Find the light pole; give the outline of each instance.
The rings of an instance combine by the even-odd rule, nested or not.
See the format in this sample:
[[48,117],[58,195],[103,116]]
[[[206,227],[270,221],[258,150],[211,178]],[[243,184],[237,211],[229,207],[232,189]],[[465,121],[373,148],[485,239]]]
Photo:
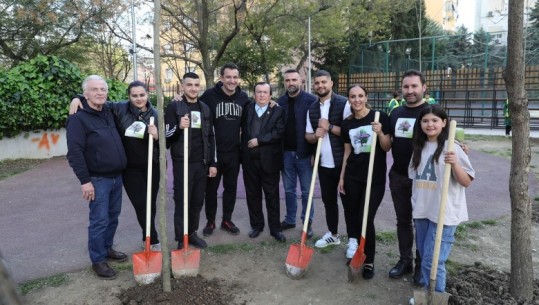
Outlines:
[[409,47],[405,49],[405,53],[407,56],[407,65],[406,69],[408,70],[410,67],[410,53],[411,55],[412,48]]
[[131,3],[132,26],[132,38],[133,42],[132,51],[134,78],[133,80],[135,81],[138,79],[137,70],[137,58],[136,37],[136,24],[135,15],[134,0],[132,0]]
[[311,59],[311,16],[309,16],[308,19],[308,63],[307,88],[307,92],[310,93],[311,93],[311,72],[312,68]]

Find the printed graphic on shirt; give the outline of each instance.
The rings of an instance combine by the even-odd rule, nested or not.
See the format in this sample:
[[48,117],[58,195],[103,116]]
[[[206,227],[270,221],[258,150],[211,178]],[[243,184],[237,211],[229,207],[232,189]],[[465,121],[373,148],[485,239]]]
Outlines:
[[350,140],[351,144],[354,149],[354,154],[367,153],[371,153],[371,147],[373,135],[372,126],[370,125],[365,126],[361,126],[350,130],[349,132]]
[[143,139],[146,129],[146,124],[143,122],[139,121],[135,121],[126,129],[125,134],[126,137],[130,137]]
[[413,129],[416,122],[416,118],[399,118],[396,123],[395,128],[394,136],[396,137],[407,138],[413,138]]
[[239,105],[234,103],[228,102],[222,102],[218,104],[217,105],[215,115],[215,119],[219,119],[221,117],[225,117],[225,119],[229,119],[233,120],[237,118],[241,118],[242,112],[242,107]]
[[416,188],[427,189],[437,189],[437,177],[435,169],[435,165],[433,161],[433,155],[431,155],[425,164],[424,168],[420,171],[416,171]]
[[191,128],[196,128],[200,129],[201,127],[201,112],[199,111],[191,111]]

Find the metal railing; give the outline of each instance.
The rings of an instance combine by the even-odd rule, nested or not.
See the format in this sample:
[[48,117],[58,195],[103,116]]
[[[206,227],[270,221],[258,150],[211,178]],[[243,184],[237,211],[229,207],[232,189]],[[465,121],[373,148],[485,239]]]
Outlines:
[[[461,127],[494,128],[504,127],[503,104],[507,98],[507,94],[503,74],[503,68],[498,67],[486,70],[477,68],[471,69],[424,71],[428,91],[433,98],[446,109],[451,118],[456,120]],[[369,103],[376,109],[385,111],[394,91],[400,91],[402,72],[343,74],[339,75],[339,85],[338,92],[345,94],[349,85],[359,83],[366,87],[369,92]],[[530,128],[539,130],[539,119],[537,115],[539,108],[539,66],[527,66],[526,71],[526,85],[530,114]]]

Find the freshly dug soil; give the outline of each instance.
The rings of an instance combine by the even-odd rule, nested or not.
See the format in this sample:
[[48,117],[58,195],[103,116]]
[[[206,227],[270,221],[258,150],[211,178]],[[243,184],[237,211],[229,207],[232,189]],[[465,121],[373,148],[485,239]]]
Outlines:
[[130,288],[122,292],[119,298],[126,305],[151,305],[155,304],[164,305],[178,305],[182,304],[199,305],[225,305],[238,304],[233,302],[235,293],[238,289],[234,285],[227,283],[223,280],[215,279],[208,280],[199,275],[195,277],[188,277],[171,280],[172,286],[172,291],[168,293],[163,292],[162,286],[162,282],[160,278],[150,285],[139,286],[139,285]]
[[446,291],[452,294],[449,301],[449,305],[496,305],[500,304],[507,305],[535,305],[539,304],[539,280],[534,280],[534,296],[533,300],[528,302],[516,299],[512,297],[509,291],[510,281],[510,274],[502,271],[492,269],[483,265],[479,262],[474,265],[465,266],[459,270],[456,275],[448,275]]

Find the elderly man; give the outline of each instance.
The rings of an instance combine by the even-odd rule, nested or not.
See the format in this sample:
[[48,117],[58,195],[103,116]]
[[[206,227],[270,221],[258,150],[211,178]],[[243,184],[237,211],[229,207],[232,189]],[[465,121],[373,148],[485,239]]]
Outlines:
[[96,75],[92,75],[85,79],[82,86],[83,94],[89,105],[67,119],[67,144],[68,148],[67,159],[75,174],[81,183],[82,197],[89,202],[88,248],[93,270],[102,279],[114,279],[116,275],[115,271],[107,264],[107,260],[119,262],[128,260],[126,254],[116,251],[112,248],[114,236],[118,225],[118,218],[121,212],[122,190],[122,172],[127,163],[125,152],[110,109],[104,106],[107,98],[108,86],[104,79]]
[[284,111],[283,107],[268,108],[271,97],[271,86],[265,82],[255,84],[255,102],[246,106],[242,124],[242,160],[243,172],[251,229],[248,237],[257,238],[264,229],[264,217],[262,209],[262,191],[266,200],[267,217],[270,234],[278,241],[285,243],[286,239],[282,232],[280,221],[279,190],[279,174],[283,166],[283,159],[282,140],[285,128]]

